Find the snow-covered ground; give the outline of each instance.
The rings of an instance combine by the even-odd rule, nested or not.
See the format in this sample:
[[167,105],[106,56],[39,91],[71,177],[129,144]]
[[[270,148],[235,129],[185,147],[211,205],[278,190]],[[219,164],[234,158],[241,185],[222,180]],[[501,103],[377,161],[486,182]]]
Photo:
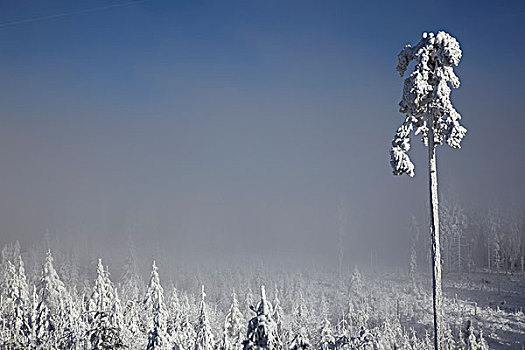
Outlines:
[[[520,274],[512,274],[481,273],[477,272],[468,275],[446,274],[443,279],[445,320],[453,333],[459,333],[471,321],[474,330],[481,330],[491,349],[522,349],[525,345],[525,276]],[[402,326],[413,327],[419,333],[425,331],[432,332],[432,296],[430,286],[431,280],[429,275],[418,275],[415,290],[407,278],[398,274],[386,274],[384,275],[369,275],[364,278],[368,287],[378,292],[382,290],[388,298],[395,299],[389,303],[399,303],[398,311]]]
[[525,317],[524,313],[525,303],[525,275],[476,273],[460,279],[456,276],[449,276],[445,280],[445,291],[447,298],[447,311],[448,319],[462,318],[469,317],[483,329],[490,346],[495,349],[522,349],[525,344]]

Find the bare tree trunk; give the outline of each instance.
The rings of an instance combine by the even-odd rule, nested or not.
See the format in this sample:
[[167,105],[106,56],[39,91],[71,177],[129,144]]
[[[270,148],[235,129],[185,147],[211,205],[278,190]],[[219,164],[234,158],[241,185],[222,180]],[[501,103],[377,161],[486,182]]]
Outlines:
[[441,262],[439,228],[438,197],[437,170],[434,137],[434,126],[432,115],[429,119],[428,145],[429,163],[429,179],[430,201],[430,225],[432,248],[433,282],[433,300],[434,322],[434,346],[435,350],[440,350],[442,347],[442,298],[441,275]]
[[446,253],[445,260],[446,262],[445,267],[445,271],[446,273],[450,273],[452,271],[451,262],[451,255],[452,257],[451,251],[451,247],[452,243],[451,240],[450,233],[447,233],[446,236],[447,237],[446,242]]
[[458,255],[458,277],[460,277],[461,273],[461,236],[459,233],[457,236],[457,240],[458,247],[457,245],[458,251],[457,250]]
[[444,256],[443,257],[443,270],[444,268],[445,272],[449,272],[450,270],[450,261],[449,256],[450,256],[449,252],[450,250],[450,246],[448,236],[447,234],[444,234],[443,241],[443,247],[444,245],[443,252]]
[[488,268],[490,274],[491,272],[491,245],[490,234],[492,234],[488,231],[487,241],[488,263]]

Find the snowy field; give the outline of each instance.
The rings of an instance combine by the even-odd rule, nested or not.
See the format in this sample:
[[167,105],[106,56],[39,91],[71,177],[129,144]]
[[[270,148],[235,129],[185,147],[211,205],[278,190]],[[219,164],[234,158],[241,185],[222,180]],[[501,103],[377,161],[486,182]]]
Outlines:
[[[444,304],[446,321],[453,335],[458,335],[470,321],[474,329],[483,331],[484,337],[491,349],[522,349],[525,343],[525,317],[523,310],[525,303],[525,279],[523,275],[514,275],[479,273],[475,273],[459,278],[455,274],[444,275]],[[430,276],[418,276],[417,286],[427,285],[426,291],[420,287],[415,290],[411,287],[406,286],[411,283],[405,277],[393,274],[381,276],[369,276],[370,288],[379,288],[391,298],[390,303],[400,303],[398,320],[403,327],[415,328],[419,334],[425,331],[432,332],[432,297],[430,287]],[[392,288],[392,293],[388,292],[388,288]]]
[[455,319],[468,318],[477,323],[484,331],[491,348],[498,349],[522,349],[525,344],[525,318],[524,314],[525,302],[525,276],[521,274],[499,274],[477,273],[460,280],[451,276],[445,279],[445,293],[447,297],[447,315],[450,322]]

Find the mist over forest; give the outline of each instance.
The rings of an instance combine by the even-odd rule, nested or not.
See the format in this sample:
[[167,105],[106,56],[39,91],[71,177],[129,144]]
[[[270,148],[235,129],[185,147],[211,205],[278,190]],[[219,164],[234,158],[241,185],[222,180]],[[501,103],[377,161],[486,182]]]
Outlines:
[[0,349],[151,350],[453,350],[524,349],[525,343],[525,148],[522,143],[525,127],[524,4],[520,1],[463,3],[438,2],[353,2],[343,1],[231,2],[144,0],[45,1],[5,0],[0,7]]

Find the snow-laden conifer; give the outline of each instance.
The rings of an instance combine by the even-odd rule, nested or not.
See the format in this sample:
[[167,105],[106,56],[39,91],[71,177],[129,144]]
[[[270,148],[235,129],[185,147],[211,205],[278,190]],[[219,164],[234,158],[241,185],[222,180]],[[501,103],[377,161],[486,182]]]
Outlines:
[[243,316],[239,309],[237,297],[235,291],[232,294],[232,302],[226,317],[224,324],[224,331],[226,339],[227,348],[233,350],[242,350],[243,345],[242,344],[245,334],[245,329],[243,323]]
[[310,342],[308,334],[306,327],[301,327],[289,343],[288,345],[288,349],[291,350],[305,350],[310,349]]
[[144,313],[144,306],[142,298],[144,294],[144,283],[141,277],[136,258],[135,246],[130,238],[128,242],[127,252],[124,264],[123,272],[119,282],[120,287],[123,313],[123,330],[122,335],[125,343],[132,348],[138,348],[145,343],[141,340],[146,337],[145,332],[145,322],[143,321]]
[[251,311],[254,306],[255,302],[254,296],[251,288],[249,286],[247,293],[246,292],[244,301],[247,309],[247,315],[250,315],[251,317]]
[[310,320],[310,313],[303,295],[301,290],[297,299],[296,297],[293,313],[293,319],[294,321],[293,328],[297,329],[304,328],[308,328]]
[[50,250],[48,251],[46,257],[45,263],[44,263],[38,291],[42,303],[45,303],[50,310],[52,314],[58,314],[61,307],[61,302],[67,291],[65,286],[59,277],[54,267],[53,262],[54,260]]
[[123,307],[123,318],[122,336],[124,344],[126,344],[132,349],[138,349],[140,344],[145,343],[142,339],[146,337],[145,332],[143,328],[144,325],[143,320],[143,306],[141,302],[133,301],[128,301]]
[[281,303],[279,297],[279,291],[276,286],[275,290],[274,301],[274,311],[272,317],[276,325],[277,330],[277,334],[281,340],[283,335],[284,329],[284,321],[283,319],[284,311],[282,308]]
[[3,296],[2,305],[2,318],[6,324],[10,338],[2,345],[17,349],[29,346],[30,335],[31,331],[30,316],[30,300],[28,287],[22,258],[18,255],[17,260],[17,266],[13,265],[9,260],[6,264],[5,275],[7,286],[6,292]]
[[450,272],[454,270],[461,275],[463,255],[462,248],[465,231],[468,225],[465,210],[456,197],[457,196],[452,195],[443,202],[440,218],[441,218],[442,238],[443,245],[442,249],[444,254],[443,260],[446,269]]
[[[184,310],[186,310],[182,314],[180,326],[176,332],[176,342],[180,349],[185,350],[193,350],[195,345],[196,334],[194,326],[190,319],[189,307],[185,307]],[[186,305],[189,299],[185,296],[185,303]]]
[[[416,61],[416,65],[409,77],[405,79],[402,98],[400,104],[400,112],[406,115],[405,121],[398,130],[392,143],[391,162],[394,174],[399,175],[403,174],[414,175],[414,166],[408,155],[410,148],[410,135],[413,130],[416,135],[421,134],[425,145],[446,143],[453,148],[460,148],[460,144],[467,131],[460,123],[461,116],[455,109],[450,100],[451,87],[458,88],[460,84],[459,78],[455,75],[453,67],[458,65],[462,55],[458,41],[447,33],[441,31],[436,35],[432,33],[425,33],[419,43],[415,46],[406,45],[398,56],[397,70],[402,77],[412,61]],[[433,139],[428,139],[428,135],[433,135]]]
[[171,349],[172,344],[169,343],[167,332],[167,313],[164,301],[164,292],[160,282],[158,271],[155,261],[153,261],[150,279],[144,300],[144,307],[146,319],[146,327],[148,334],[147,350],[166,350]]
[[18,258],[21,254],[21,248],[20,244],[18,240],[17,240],[13,243],[9,243],[5,244],[1,251],[1,256],[3,265],[7,263],[7,261],[11,261],[12,263],[16,262]]
[[66,297],[68,293],[63,283],[59,277],[53,265],[53,257],[50,250],[48,251],[46,257],[42,270],[42,276],[39,283],[37,291],[39,301],[36,312],[36,321],[34,326],[37,334],[42,335],[36,341],[37,345],[50,348],[56,346],[62,335],[61,325],[63,321],[62,317],[66,314],[63,301]]
[[58,341],[58,345],[59,349],[79,349],[83,348],[86,341],[86,336],[89,325],[86,325],[81,315],[82,306],[79,302],[75,300],[72,293],[67,293],[64,300],[63,305],[64,315],[60,318],[61,322],[60,326],[61,330],[61,335]]
[[172,285],[169,293],[167,299],[166,307],[167,311],[167,332],[169,339],[169,343],[178,343],[177,336],[181,325],[182,319],[182,308],[178,294],[177,289]]
[[319,332],[319,344],[318,348],[321,350],[329,350],[333,349],[335,342],[335,337],[334,339],[332,328],[329,320],[325,317],[321,324]]
[[130,237],[128,242],[127,251],[123,268],[123,272],[119,282],[123,305],[136,303],[144,293],[144,283],[140,273],[136,259],[136,255],[135,246]]
[[199,305],[200,311],[199,316],[196,327],[196,335],[194,347],[194,350],[213,350],[215,345],[214,337],[209,324],[206,307],[205,299],[204,284],[201,290],[201,300]]
[[489,350],[488,344],[484,338],[482,330],[476,335],[474,328],[471,321],[468,319],[460,334],[460,342],[462,346],[462,349],[467,350]]
[[30,295],[30,308],[28,312],[28,318],[30,326],[29,342],[32,348],[37,348],[37,344],[39,343],[39,339],[43,339],[44,334],[39,333],[43,330],[38,327],[38,321],[39,319],[38,314],[39,298],[38,300],[37,289],[33,284]]
[[280,350],[282,346],[277,330],[276,325],[272,317],[273,313],[272,305],[266,298],[265,290],[264,286],[261,286],[261,299],[256,308],[251,309],[257,314],[249,321],[247,333],[247,338],[244,342],[244,350]]
[[352,297],[356,297],[361,298],[363,295],[363,290],[364,290],[361,273],[360,273],[358,268],[356,266],[351,276],[350,285],[350,293]]
[[467,131],[460,123],[461,116],[455,109],[450,100],[451,88],[458,88],[460,84],[459,78],[455,75],[453,67],[458,65],[462,55],[458,41],[447,33],[441,31],[436,34],[432,33],[424,33],[422,38],[416,46],[407,45],[398,56],[397,70],[402,77],[412,61],[416,62],[413,72],[405,79],[402,98],[400,102],[400,112],[405,114],[405,121],[398,129],[392,142],[391,155],[391,166],[395,175],[407,174],[414,177],[414,165],[408,155],[411,133],[421,134],[424,143],[428,149],[429,172],[430,212],[433,264],[433,298],[434,320],[434,345],[436,350],[441,349],[443,336],[442,323],[441,266],[439,228],[436,152],[436,146],[445,142],[453,148],[460,148],[461,142]]
[[122,311],[120,307],[120,301],[111,281],[109,278],[109,272],[105,270],[99,258],[97,266],[97,276],[95,280],[91,297],[88,304],[89,320],[88,338],[91,348],[95,350],[118,349],[125,347],[122,337]]

